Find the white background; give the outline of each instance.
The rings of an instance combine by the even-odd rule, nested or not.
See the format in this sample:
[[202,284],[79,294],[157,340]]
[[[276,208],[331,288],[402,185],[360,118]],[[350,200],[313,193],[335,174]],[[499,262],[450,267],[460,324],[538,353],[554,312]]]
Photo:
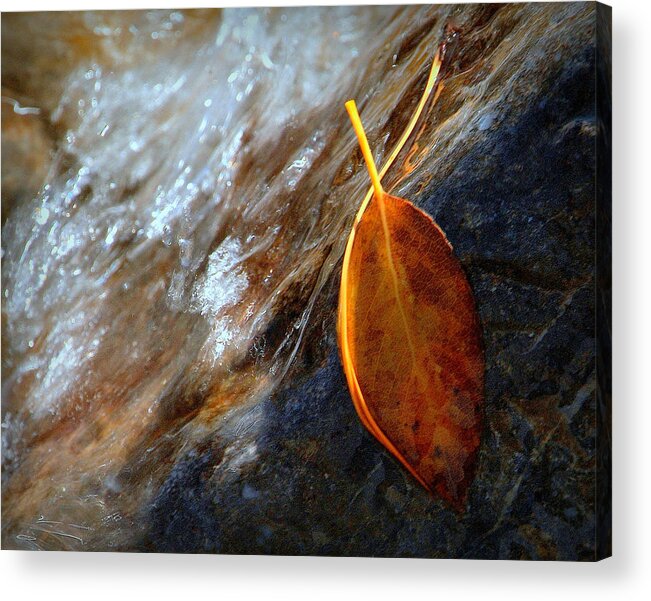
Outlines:
[[[651,72],[651,12],[647,0],[609,0],[613,7],[614,205],[613,209],[614,273],[614,417],[614,558],[596,564],[360,559],[296,558],[114,554],[0,552],[0,586],[5,599],[79,599],[125,601],[135,598],[160,599],[274,599],[310,601],[324,599],[456,600],[461,599],[501,600],[623,600],[651,599],[651,481],[651,413],[650,292],[651,196],[648,183],[651,177],[650,144]],[[233,1],[136,0],[135,5],[121,0],[42,1],[26,0],[0,0],[0,10],[41,10],[95,8],[154,8],[187,6],[236,5]],[[297,2],[252,1],[249,5],[289,5]],[[319,4],[343,3],[319,0]]]

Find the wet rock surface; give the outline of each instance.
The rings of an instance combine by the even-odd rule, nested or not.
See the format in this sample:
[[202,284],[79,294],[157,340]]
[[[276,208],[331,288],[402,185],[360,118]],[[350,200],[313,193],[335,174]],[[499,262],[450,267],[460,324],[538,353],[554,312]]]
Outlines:
[[[268,123],[265,152],[246,146],[247,127],[231,140],[220,140],[235,188],[252,200],[244,208],[214,182],[190,197],[182,218],[144,244],[137,231],[121,237],[100,268],[95,284],[110,300],[80,318],[98,332],[108,321],[117,323],[117,333],[104,332],[92,364],[96,379],[75,381],[61,393],[61,404],[21,411],[22,399],[43,391],[22,373],[30,352],[19,338],[32,330],[14,325],[22,316],[3,303],[3,356],[12,378],[3,381],[3,444],[13,455],[3,474],[3,543],[4,547],[238,553],[586,560],[595,558],[595,140],[595,8],[591,3],[419,8],[349,20],[341,35],[358,44],[353,31],[387,31],[385,38],[351,64],[360,70],[316,108],[294,97],[298,113],[278,128]],[[388,191],[409,199],[432,215],[446,233],[466,271],[475,294],[483,330],[486,359],[485,423],[477,473],[465,513],[456,514],[423,490],[361,425],[352,405],[338,356],[335,327],[341,257],[348,227],[367,184],[340,102],[356,93],[372,146],[385,157],[422,92],[423,75],[448,25],[458,32],[458,46],[444,76],[444,91],[425,117],[428,125],[385,180]],[[121,189],[119,225],[126,227],[140,213],[125,210],[132,196],[142,211],[164,179],[145,153],[132,168],[146,174]],[[13,214],[8,221],[10,276],[3,275],[3,290],[26,276],[14,264],[25,217]],[[231,308],[209,296],[210,285],[239,299]],[[188,163],[218,172],[209,155],[195,151]],[[33,352],[46,359],[54,341],[41,333]],[[334,123],[333,132],[314,137],[314,123]],[[69,315],[49,299],[49,321]],[[291,235],[250,224],[274,224],[274,215]],[[66,451],[55,466],[48,458],[46,447]],[[284,165],[278,157],[287,142],[295,152]],[[125,362],[122,342],[134,338],[130,359]],[[103,190],[91,175],[90,200]],[[248,152],[244,168],[235,157],[234,148]],[[320,82],[301,90],[308,101]],[[348,65],[349,54],[330,58]],[[239,341],[232,324],[244,324]],[[105,206],[119,202],[106,193]]]
[[172,475],[153,503],[150,529],[143,542],[148,549],[182,552],[212,551],[236,553],[587,560],[594,557],[595,514],[593,504],[595,447],[594,232],[595,107],[593,47],[576,48],[542,94],[533,88],[522,111],[503,109],[509,119],[463,156],[446,179],[426,189],[416,200],[443,228],[465,266],[476,296],[484,330],[487,363],[486,420],[479,470],[465,515],[459,517],[426,494],[361,426],[350,401],[337,350],[334,320],[337,304],[338,271],[315,311],[326,320],[323,337],[304,353],[324,357],[317,371],[261,403],[263,429],[252,440],[258,457],[231,482],[224,481],[214,448],[189,457]]

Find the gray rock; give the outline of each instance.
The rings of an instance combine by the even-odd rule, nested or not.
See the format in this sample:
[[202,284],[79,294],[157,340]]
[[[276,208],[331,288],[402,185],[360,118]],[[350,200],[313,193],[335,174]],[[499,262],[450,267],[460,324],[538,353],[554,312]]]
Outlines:
[[[207,526],[226,553],[241,553],[586,560],[595,558],[595,213],[595,139],[598,119],[595,110],[595,49],[592,43],[581,44],[567,29],[554,69],[540,63],[520,76],[528,92],[523,98],[506,98],[498,119],[492,114],[479,120],[480,138],[462,148],[447,175],[411,198],[440,223],[465,267],[476,296],[484,334],[487,361],[485,425],[478,472],[470,493],[467,511],[459,517],[419,487],[361,426],[352,406],[339,361],[335,335],[338,271],[334,273],[319,299],[298,360],[302,365],[286,379],[285,389],[262,402],[264,417],[258,439],[258,457],[231,486],[216,486],[214,478],[196,478],[200,464],[220,471],[209,450],[175,470],[155,501],[148,517],[151,526],[142,543],[146,549],[203,552]],[[241,501],[241,483],[260,492],[254,503]],[[178,538],[172,524],[186,523],[186,535]],[[200,502],[186,498],[193,488]],[[169,491],[184,490],[182,499]],[[594,19],[585,26],[594,33]]]

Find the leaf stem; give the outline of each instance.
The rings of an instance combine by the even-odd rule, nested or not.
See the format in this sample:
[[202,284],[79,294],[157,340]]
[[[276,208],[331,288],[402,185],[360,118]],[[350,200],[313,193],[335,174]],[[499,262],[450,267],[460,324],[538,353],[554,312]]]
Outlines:
[[358,140],[376,195],[380,202],[384,193],[380,179],[368,141],[354,100],[349,100],[344,104],[348,113]]

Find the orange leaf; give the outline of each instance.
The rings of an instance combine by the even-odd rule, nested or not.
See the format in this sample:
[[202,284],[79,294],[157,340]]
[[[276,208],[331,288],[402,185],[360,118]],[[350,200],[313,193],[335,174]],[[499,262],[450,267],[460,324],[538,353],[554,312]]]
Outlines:
[[373,184],[373,200],[364,202],[349,238],[342,270],[338,323],[338,333],[343,365],[355,407],[363,424],[409,471],[427,490],[438,495],[459,511],[465,506],[467,489],[473,478],[481,431],[484,363],[479,322],[471,289],[461,266],[444,234],[431,218],[406,200],[384,193],[354,102],[350,100],[346,105],[354,125]]

